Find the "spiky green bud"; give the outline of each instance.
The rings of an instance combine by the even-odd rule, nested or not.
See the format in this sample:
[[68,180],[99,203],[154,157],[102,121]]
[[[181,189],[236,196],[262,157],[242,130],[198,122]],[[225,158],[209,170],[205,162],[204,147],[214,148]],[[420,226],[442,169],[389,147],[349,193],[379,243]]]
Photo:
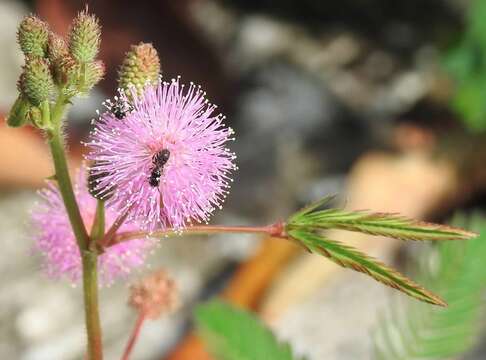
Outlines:
[[45,59],[39,58],[27,58],[22,74],[19,81],[19,88],[22,95],[30,101],[32,105],[39,106],[41,102],[49,100],[50,94],[52,93],[54,86],[48,63]]
[[103,77],[105,73],[105,67],[104,63],[100,60],[86,64],[82,67],[78,83],[78,89],[80,93],[85,94],[89,92]]
[[29,101],[21,96],[19,96],[9,112],[7,119],[7,125],[11,127],[21,127],[29,122],[29,112],[32,106]]
[[140,92],[148,84],[155,84],[159,80],[160,70],[160,61],[157,52],[151,43],[141,43],[137,45],[132,45],[130,51],[127,53],[119,71],[119,87],[129,93],[130,86],[134,86]]
[[17,40],[23,53],[27,56],[32,57],[44,57],[46,53],[49,32],[48,25],[34,15],[29,15],[22,20],[19,26],[17,34]]
[[100,39],[101,29],[97,18],[86,10],[85,10],[77,14],[77,16],[72,23],[69,35],[69,49],[71,54],[76,61],[83,63],[92,62],[96,57],[98,53],[100,45]]

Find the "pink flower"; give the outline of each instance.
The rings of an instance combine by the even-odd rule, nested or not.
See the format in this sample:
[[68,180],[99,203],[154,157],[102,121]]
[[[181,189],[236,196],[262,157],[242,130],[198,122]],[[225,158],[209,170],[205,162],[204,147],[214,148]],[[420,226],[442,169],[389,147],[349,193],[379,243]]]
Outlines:
[[89,160],[93,160],[92,173],[100,176],[96,188],[101,195],[107,189],[115,189],[108,203],[122,213],[128,212],[127,221],[137,222],[142,229],[152,231],[158,229],[173,228],[180,231],[193,221],[206,223],[216,207],[220,208],[229,188],[229,172],[236,168],[233,162],[235,155],[224,146],[234,132],[223,124],[224,116],[214,114],[216,106],[208,103],[202,90],[192,84],[187,88],[176,80],[161,82],[155,86],[148,86],[139,97],[134,90],[131,94],[133,100],[128,104],[127,98],[122,94],[110,111],[101,115],[91,134]]
[[[35,237],[36,244],[35,248],[43,254],[43,267],[49,277],[57,279],[64,277],[74,283],[78,282],[82,275],[82,267],[80,254],[58,187],[50,182],[46,188],[40,191],[43,201],[32,212],[32,217],[36,232]],[[106,248],[104,253],[99,256],[98,263],[101,283],[107,285],[112,283],[117,278],[127,276],[133,268],[139,267],[144,264],[145,257],[154,244],[154,240],[144,238],[127,241]],[[84,166],[79,172],[75,189],[75,193],[83,220],[89,230],[93,222],[96,208],[96,201],[88,192],[86,181],[86,170]],[[107,208],[105,214],[106,229],[110,227],[117,218],[117,213]],[[131,225],[123,224],[117,232],[134,231],[138,229]]]

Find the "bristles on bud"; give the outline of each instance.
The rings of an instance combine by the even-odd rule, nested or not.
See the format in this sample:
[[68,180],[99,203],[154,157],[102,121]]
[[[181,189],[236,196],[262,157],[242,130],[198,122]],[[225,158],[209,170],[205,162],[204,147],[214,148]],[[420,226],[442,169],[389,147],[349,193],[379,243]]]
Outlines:
[[78,14],[72,23],[69,35],[69,49],[74,59],[81,63],[87,63],[95,60],[99,50],[101,30],[98,20],[93,14],[89,14],[87,9]]
[[52,63],[56,63],[60,61],[64,58],[69,56],[69,50],[66,41],[60,36],[50,31],[49,35],[47,49],[47,54],[49,59]]
[[19,81],[19,87],[21,94],[31,102],[35,106],[39,106],[44,101],[49,100],[50,95],[54,88],[54,84],[47,61],[41,58],[27,58],[23,71]]
[[157,52],[151,43],[141,43],[137,45],[132,45],[130,51],[127,53],[119,71],[119,87],[124,90],[129,94],[130,87],[134,86],[140,94],[146,85],[155,85],[159,81],[160,71],[160,61]]
[[22,20],[19,26],[17,34],[17,40],[23,53],[27,56],[32,57],[44,57],[46,54],[49,30],[48,29],[48,25],[37,17],[33,15],[29,15]]
[[85,94],[89,92],[104,76],[105,72],[105,67],[104,63],[100,60],[85,64],[85,69],[84,74],[82,73],[80,74],[79,85],[78,89],[81,94]]

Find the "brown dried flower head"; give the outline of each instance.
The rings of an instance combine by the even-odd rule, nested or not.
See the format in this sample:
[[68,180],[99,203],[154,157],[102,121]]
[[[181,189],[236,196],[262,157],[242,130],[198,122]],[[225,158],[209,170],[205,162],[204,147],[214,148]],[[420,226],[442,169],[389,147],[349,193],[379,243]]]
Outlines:
[[146,317],[150,319],[156,319],[165,314],[168,314],[176,310],[179,304],[179,293],[175,281],[171,278],[169,276],[165,270],[159,270],[144,278],[138,283],[131,286],[130,290],[129,305],[136,309]]

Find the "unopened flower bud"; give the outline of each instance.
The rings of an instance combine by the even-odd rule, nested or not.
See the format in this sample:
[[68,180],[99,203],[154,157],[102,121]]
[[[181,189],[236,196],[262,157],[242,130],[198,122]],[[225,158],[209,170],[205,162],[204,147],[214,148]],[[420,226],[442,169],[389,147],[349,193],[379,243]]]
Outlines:
[[156,319],[163,314],[167,314],[174,311],[177,307],[179,303],[178,291],[175,282],[168,276],[167,272],[163,270],[160,270],[146,277],[139,283],[131,286],[130,291],[129,305],[136,309],[146,317],[150,319]]
[[75,95],[76,91],[76,85],[78,80],[80,69],[80,65],[69,55],[68,55],[51,64],[52,65],[53,73],[55,83],[62,86],[65,93],[71,96]]
[[11,109],[8,116],[7,121],[7,125],[11,127],[21,127],[29,122],[29,112],[32,106],[29,101],[21,96],[19,96],[14,104]]
[[60,36],[52,32],[51,31],[48,38],[47,53],[48,57],[51,63],[56,63],[60,61],[69,55],[69,50],[67,44],[64,39]]
[[80,12],[74,20],[71,26],[69,37],[69,49],[74,59],[81,63],[85,63],[92,62],[98,53],[100,45],[100,37],[101,29],[97,18],[86,10]]
[[134,85],[139,93],[148,84],[155,84],[158,82],[160,74],[160,61],[157,52],[152,44],[145,43],[141,43],[137,45],[132,45],[130,51],[127,53],[119,71],[119,87],[124,90],[129,94],[129,88]]
[[23,19],[18,28],[17,37],[18,42],[22,51],[26,56],[33,57],[44,57],[46,53],[49,32],[47,24],[32,14]]
[[19,87],[22,95],[28,99],[34,106],[39,106],[44,101],[49,100],[50,95],[54,87],[53,81],[47,61],[41,58],[32,58],[34,59],[27,58],[19,83]]
[[79,85],[78,89],[80,93],[85,94],[89,92],[103,77],[105,73],[105,67],[104,63],[100,60],[85,64],[84,65],[84,73],[80,73]]

